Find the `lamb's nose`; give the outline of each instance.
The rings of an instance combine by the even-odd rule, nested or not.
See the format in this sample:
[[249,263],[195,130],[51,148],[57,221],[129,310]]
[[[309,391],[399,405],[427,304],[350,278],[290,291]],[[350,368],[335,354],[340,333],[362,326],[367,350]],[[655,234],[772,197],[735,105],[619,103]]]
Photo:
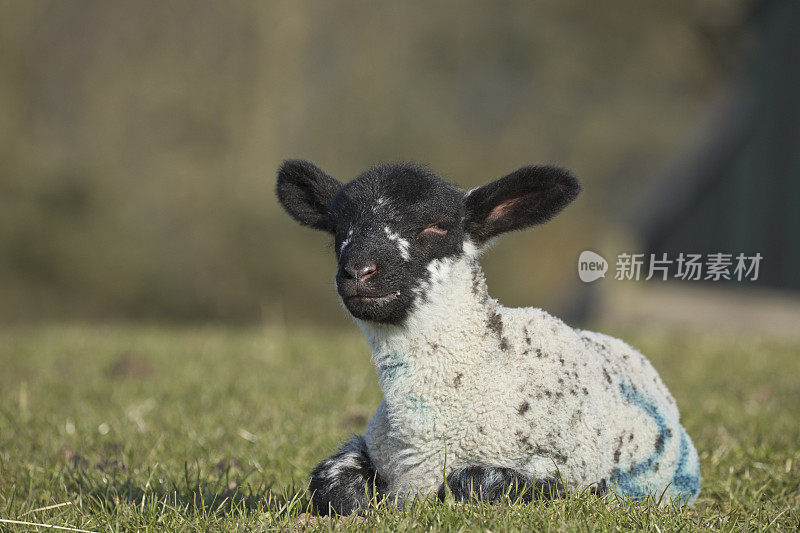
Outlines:
[[363,281],[369,278],[377,271],[377,266],[373,263],[362,266],[357,266],[347,265],[343,268],[349,276],[356,279],[356,280]]

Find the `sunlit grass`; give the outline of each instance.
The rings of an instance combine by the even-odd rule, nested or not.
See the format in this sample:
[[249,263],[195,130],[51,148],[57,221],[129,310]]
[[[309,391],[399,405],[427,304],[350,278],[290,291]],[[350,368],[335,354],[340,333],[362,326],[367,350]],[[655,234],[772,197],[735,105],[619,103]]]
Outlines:
[[[652,502],[641,504],[577,494],[555,502],[531,504],[466,505],[420,501],[400,509],[388,506],[362,517],[338,519],[314,517],[307,512],[306,476],[315,463],[333,451],[350,433],[361,432],[381,398],[365,343],[356,331],[270,328],[180,328],[121,326],[14,327],[0,330],[0,519],[40,523],[97,531],[160,530],[230,531],[298,528],[393,530],[401,529],[496,530],[516,529],[725,530],[796,529],[800,524],[800,450],[800,343],[659,331],[629,331],[621,335],[649,356],[678,401],[685,426],[695,441],[702,460],[703,491],[695,508],[659,508]],[[28,526],[0,523],[0,530],[31,530]]]

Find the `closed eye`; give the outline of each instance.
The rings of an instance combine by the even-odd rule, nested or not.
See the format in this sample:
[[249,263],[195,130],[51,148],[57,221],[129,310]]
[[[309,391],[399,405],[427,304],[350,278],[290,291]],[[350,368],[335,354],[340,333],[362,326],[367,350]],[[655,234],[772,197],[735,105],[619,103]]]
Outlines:
[[447,234],[448,230],[443,228],[436,224],[431,224],[424,229],[420,234],[422,236],[443,236]]

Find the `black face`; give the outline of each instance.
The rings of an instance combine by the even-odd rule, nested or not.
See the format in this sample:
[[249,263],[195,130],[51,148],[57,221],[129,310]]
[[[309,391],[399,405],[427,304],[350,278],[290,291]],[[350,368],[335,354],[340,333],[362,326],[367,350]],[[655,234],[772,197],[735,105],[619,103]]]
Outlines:
[[354,317],[366,320],[395,323],[402,320],[415,299],[415,291],[429,278],[427,267],[432,260],[461,254],[463,246],[463,191],[443,181],[422,167],[407,164],[378,166],[364,173],[341,189],[334,198],[330,208],[331,218],[335,228],[335,245],[338,261],[336,285],[343,302]]
[[428,267],[433,261],[463,254],[466,240],[478,247],[498,234],[544,222],[568,204],[581,190],[576,179],[563,169],[545,166],[524,167],[496,181],[467,193],[441,179],[424,167],[411,163],[379,165],[368,170],[346,185],[331,177],[310,162],[290,159],[278,171],[277,196],[284,207],[299,223],[334,234],[338,262],[336,284],[340,297],[351,314],[359,319],[387,323],[401,323],[431,276]]

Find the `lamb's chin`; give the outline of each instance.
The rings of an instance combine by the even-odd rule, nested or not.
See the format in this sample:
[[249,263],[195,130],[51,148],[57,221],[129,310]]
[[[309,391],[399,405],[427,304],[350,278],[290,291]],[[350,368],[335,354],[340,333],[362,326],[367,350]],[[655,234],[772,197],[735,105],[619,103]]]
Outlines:
[[405,316],[407,307],[402,301],[400,291],[378,296],[369,296],[357,295],[341,299],[349,313],[357,319],[374,322],[385,323],[397,323]]

